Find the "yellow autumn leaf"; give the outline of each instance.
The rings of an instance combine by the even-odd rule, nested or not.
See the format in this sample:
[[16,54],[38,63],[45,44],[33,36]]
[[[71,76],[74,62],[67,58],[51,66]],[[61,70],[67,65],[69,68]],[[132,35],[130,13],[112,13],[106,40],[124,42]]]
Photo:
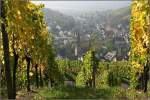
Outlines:
[[20,15],[22,13],[18,10],[17,9],[17,14]]
[[29,72],[29,75],[30,77],[34,75],[33,74],[32,72]]

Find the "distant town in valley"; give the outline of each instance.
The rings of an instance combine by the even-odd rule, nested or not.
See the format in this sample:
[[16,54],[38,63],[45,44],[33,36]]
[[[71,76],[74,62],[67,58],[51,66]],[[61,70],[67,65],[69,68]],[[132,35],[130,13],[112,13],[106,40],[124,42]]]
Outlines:
[[51,32],[54,38],[54,42],[55,48],[57,52],[57,57],[63,58],[74,59],[82,59],[83,55],[91,48],[95,48],[98,53],[97,56],[99,60],[111,61],[114,60],[128,60],[128,53],[130,49],[129,31],[130,13],[130,7],[128,6],[129,7],[125,7],[112,10],[100,11],[95,11],[82,13],[73,15],[69,15],[65,13],[58,11],[53,10],[49,8],[45,8],[41,10],[45,13],[45,19],[47,23],[49,31]]

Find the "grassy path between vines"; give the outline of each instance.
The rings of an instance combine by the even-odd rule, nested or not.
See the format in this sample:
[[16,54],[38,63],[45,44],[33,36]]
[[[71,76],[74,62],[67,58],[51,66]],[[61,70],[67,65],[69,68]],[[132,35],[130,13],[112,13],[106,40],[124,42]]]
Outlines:
[[107,87],[99,89],[86,88],[80,87],[58,87],[50,89],[49,89],[46,87],[27,93],[25,93],[21,92],[24,94],[18,94],[17,99],[18,100],[41,100],[58,99],[96,99],[113,100],[145,100],[149,100],[150,98],[150,93],[145,94],[141,92],[139,92],[132,90],[126,90],[122,88],[114,87]]

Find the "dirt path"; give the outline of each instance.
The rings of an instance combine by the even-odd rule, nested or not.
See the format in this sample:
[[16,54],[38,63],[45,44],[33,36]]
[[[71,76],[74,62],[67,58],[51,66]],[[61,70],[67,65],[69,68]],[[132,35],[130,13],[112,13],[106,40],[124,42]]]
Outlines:
[[26,92],[24,91],[20,91],[17,93],[16,100],[33,100],[35,94],[36,96],[37,92],[37,91]]

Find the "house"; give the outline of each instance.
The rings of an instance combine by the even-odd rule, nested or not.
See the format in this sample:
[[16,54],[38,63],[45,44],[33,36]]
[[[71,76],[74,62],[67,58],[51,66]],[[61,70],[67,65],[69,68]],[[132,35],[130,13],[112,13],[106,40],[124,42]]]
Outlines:
[[116,61],[116,51],[111,51],[113,52],[109,52],[104,56],[105,60],[112,61]]

